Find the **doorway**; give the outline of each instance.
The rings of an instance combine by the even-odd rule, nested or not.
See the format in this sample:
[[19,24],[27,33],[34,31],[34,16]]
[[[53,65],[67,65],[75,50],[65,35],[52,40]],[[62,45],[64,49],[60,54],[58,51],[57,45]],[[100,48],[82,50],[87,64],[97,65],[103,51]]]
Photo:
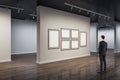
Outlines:
[[35,64],[36,60],[36,54],[37,50],[36,48],[37,42],[36,38],[37,40],[37,26],[36,21],[32,20],[26,20],[12,19],[11,32],[11,53],[12,53],[11,55],[12,61],[16,61],[29,62],[34,62]]

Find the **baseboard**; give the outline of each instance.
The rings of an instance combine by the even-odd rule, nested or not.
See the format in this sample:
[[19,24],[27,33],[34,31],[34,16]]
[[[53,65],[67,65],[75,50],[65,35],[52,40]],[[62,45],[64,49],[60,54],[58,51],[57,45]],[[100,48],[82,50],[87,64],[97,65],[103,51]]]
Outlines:
[[16,55],[25,54],[29,54],[38,53],[36,52],[24,52],[20,53],[13,53],[10,55]]
[[99,52],[89,52],[92,54],[97,54]]
[[0,63],[9,62],[11,62],[11,59],[6,59],[8,60],[0,60]]
[[113,53],[115,53],[119,54],[120,52],[120,51],[116,51]]
[[40,64],[44,64],[57,62],[62,61],[74,59],[86,57],[91,55],[89,54],[85,54],[87,55],[82,55],[78,57],[74,57],[61,59],[51,60],[46,61],[42,61],[38,62],[38,61],[35,63]]
[[115,50],[113,48],[109,48],[106,50]]

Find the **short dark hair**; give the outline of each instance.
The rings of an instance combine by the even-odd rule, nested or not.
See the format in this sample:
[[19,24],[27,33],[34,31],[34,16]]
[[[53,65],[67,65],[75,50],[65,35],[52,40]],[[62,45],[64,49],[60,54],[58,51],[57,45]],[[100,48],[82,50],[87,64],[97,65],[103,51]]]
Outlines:
[[100,37],[103,39],[105,39],[105,36],[103,35]]

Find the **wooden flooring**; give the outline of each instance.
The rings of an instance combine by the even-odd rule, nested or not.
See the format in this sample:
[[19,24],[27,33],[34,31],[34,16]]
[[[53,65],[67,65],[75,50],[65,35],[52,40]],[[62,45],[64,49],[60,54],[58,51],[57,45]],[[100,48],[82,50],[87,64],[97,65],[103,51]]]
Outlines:
[[102,74],[97,73],[99,70],[99,64],[98,55],[93,55],[88,57],[80,58],[76,59],[68,60],[57,62],[41,65],[35,63],[35,54],[24,55],[20,55],[12,56],[12,59],[13,61],[9,63],[1,63],[0,66],[0,80],[120,80],[120,54],[114,54],[113,51],[109,51],[107,55],[107,72]]

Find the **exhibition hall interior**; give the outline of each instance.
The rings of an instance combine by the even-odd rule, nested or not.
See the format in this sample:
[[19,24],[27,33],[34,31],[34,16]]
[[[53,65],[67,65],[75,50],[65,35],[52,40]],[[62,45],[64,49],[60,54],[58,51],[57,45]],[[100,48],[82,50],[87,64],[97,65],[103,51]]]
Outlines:
[[120,22],[120,0],[0,0],[0,80],[120,80]]

